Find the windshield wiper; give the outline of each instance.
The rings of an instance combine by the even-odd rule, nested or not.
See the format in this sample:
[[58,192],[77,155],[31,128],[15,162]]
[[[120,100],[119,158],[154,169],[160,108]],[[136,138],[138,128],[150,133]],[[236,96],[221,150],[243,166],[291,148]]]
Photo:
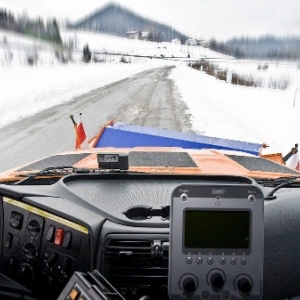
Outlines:
[[[300,187],[300,181],[298,180],[300,177],[300,176],[291,176],[289,177],[281,177],[274,179],[268,179],[267,182],[268,185],[273,184],[273,186],[276,185],[276,186],[265,198],[265,200],[272,200],[276,199],[276,196],[274,194],[280,189],[288,186],[295,185],[299,185]],[[258,182],[262,183],[258,179]],[[266,185],[263,184],[265,187]]]
[[42,170],[36,173],[24,174],[18,176],[27,177],[13,184],[16,185],[20,185],[25,184],[33,180],[37,177],[41,177],[46,176],[44,177],[58,176],[62,177],[67,175],[76,174],[117,174],[121,173],[132,174],[148,174],[150,173],[136,171],[132,171],[116,169],[95,169],[81,168],[77,168],[70,166],[58,166],[54,167],[49,167]]
[[300,176],[284,176],[286,177],[270,178],[255,178],[255,181],[261,185],[265,187],[274,187],[274,188],[281,184],[285,183],[290,180],[297,179],[295,178],[300,178]]
[[39,176],[62,176],[77,173],[88,173],[91,171],[88,169],[78,169],[71,166],[58,166],[54,167],[49,167],[42,170],[36,173],[24,174],[18,176],[26,177],[26,178],[15,183],[13,184],[16,185],[20,185],[25,184]]

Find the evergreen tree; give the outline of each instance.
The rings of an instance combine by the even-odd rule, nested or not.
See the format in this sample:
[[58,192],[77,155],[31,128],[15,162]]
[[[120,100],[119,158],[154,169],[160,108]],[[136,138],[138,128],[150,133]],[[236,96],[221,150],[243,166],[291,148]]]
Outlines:
[[53,26],[54,36],[54,42],[59,43],[57,44],[62,44],[62,40],[61,38],[59,29],[56,19],[53,19],[52,26]]
[[88,44],[86,44],[83,49],[83,61],[87,63],[89,63],[91,60],[92,55],[90,50]]

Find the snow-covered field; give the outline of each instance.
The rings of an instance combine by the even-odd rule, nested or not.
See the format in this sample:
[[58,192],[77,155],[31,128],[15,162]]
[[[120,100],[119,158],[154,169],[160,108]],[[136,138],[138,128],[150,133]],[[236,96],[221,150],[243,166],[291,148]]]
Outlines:
[[[192,121],[193,130],[206,135],[261,143],[265,142],[271,146],[268,152],[288,152],[292,146],[300,141],[300,137],[297,131],[300,126],[300,70],[297,62],[280,62],[269,64],[269,69],[264,71],[256,69],[258,62],[241,62],[228,60],[218,61],[219,68],[226,68],[239,73],[250,73],[254,76],[275,76],[284,78],[288,76],[290,83],[286,90],[277,90],[266,88],[243,87],[229,84],[188,67],[185,62],[132,58],[131,63],[125,64],[119,62],[120,57],[116,56],[111,57],[106,63],[94,63],[86,64],[79,62],[78,51],[75,55],[77,62],[63,65],[57,62],[54,55],[54,51],[48,45],[30,41],[26,39],[27,51],[35,49],[41,58],[37,64],[30,68],[21,58],[22,50],[10,47],[21,43],[19,37],[5,32],[0,32],[0,74],[1,91],[0,96],[0,127],[46,108],[71,100],[77,95],[127,77],[147,69],[161,66],[167,64],[175,64],[171,77],[175,81],[183,100],[187,105]],[[67,41],[74,40],[77,48],[81,49],[87,42],[92,51],[101,52],[107,51],[126,54],[179,56],[186,57],[188,52],[192,58],[209,57],[221,58],[220,54],[201,47],[189,46],[184,46],[168,43],[161,44],[113,37],[93,33],[73,32],[63,32],[63,39]],[[7,56],[10,50],[13,54],[13,59],[7,64]]]
[[104,34],[94,33],[90,32],[72,31],[62,31],[62,38],[67,45],[71,41],[73,41],[79,49],[83,49],[84,45],[88,44],[91,50],[97,52],[106,52],[121,53],[131,55],[133,54],[138,55],[155,56],[159,57],[162,55],[171,57],[172,55],[175,57],[187,57],[188,53],[192,57],[202,58],[200,57],[211,57],[226,58],[229,56],[213,52],[207,48],[185,45],[181,45],[174,43],[160,43],[145,41],[135,40],[117,37]]
[[279,90],[239,86],[228,84],[224,81],[218,80],[199,71],[183,66],[178,66],[173,72],[170,77],[175,81],[185,102],[186,102],[192,116],[192,123],[194,129],[205,135],[261,143],[266,142],[270,147],[265,153],[275,152],[280,152],[287,153],[294,144],[300,142],[300,135],[297,131],[300,125],[300,88],[299,73],[297,79],[299,89],[294,107],[294,101],[296,82],[294,82],[294,86],[286,90]]

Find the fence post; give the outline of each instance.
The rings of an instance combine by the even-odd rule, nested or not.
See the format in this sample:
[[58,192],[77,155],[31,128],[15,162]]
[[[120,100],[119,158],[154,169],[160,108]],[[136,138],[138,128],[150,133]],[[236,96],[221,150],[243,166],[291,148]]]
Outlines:
[[296,88],[294,96],[294,100],[293,104],[294,108],[296,103],[296,98],[297,92],[299,88]]
[[226,82],[231,84],[232,82],[232,71],[227,70],[229,71],[227,71]]

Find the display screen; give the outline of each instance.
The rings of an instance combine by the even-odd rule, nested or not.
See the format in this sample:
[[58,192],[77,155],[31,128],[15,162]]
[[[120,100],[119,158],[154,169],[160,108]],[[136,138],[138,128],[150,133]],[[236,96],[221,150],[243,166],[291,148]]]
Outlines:
[[119,161],[119,156],[116,154],[98,154],[98,158],[99,162],[116,163]]
[[222,211],[190,210],[186,210],[184,216],[184,244],[185,248],[196,248],[235,249],[248,249],[250,244],[250,211]]

